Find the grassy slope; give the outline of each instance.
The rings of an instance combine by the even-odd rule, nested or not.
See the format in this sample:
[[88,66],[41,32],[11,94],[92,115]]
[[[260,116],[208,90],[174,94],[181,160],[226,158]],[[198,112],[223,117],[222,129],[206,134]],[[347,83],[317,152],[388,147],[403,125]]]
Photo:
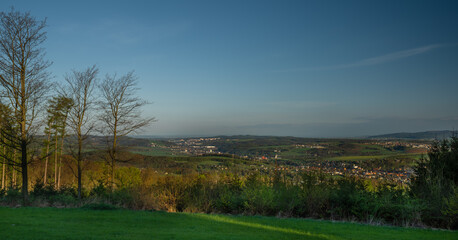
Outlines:
[[238,217],[218,215],[155,212],[120,210],[110,211],[104,211],[72,209],[38,208],[0,208],[0,239],[417,239],[458,239],[458,232],[402,228],[396,227],[379,227],[359,224],[299,219],[281,219],[269,217]]
[[133,147],[129,150],[134,153],[143,155],[148,156],[176,156],[181,155],[185,156],[183,154],[179,154],[175,153],[170,149],[169,148],[153,147]]

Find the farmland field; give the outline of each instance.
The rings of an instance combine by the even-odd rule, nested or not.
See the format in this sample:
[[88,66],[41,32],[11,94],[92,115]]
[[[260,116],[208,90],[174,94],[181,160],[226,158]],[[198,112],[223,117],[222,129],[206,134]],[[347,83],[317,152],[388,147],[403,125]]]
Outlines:
[[177,154],[171,150],[167,148],[153,147],[136,147],[130,149],[130,152],[142,155],[149,156],[180,156],[180,154]]
[[377,155],[349,156],[332,157],[325,160],[336,161],[351,161],[366,160],[381,159],[400,158],[405,158],[415,160],[419,159],[422,155],[420,154],[393,154],[389,155]]

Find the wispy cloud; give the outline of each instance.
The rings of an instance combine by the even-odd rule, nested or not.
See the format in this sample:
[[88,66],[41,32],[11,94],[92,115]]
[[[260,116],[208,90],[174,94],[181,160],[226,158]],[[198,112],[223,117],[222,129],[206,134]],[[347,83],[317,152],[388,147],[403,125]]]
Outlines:
[[374,65],[392,61],[417,55],[427,52],[440,47],[445,46],[440,44],[436,44],[434,45],[430,45],[418,48],[400,51],[384,55],[366,59],[351,64],[339,65],[333,67],[343,68]]
[[432,44],[434,45],[429,45],[417,48],[399,51],[383,55],[365,59],[352,63],[335,65],[318,67],[300,68],[281,70],[276,72],[285,72],[308,71],[333,70],[342,69],[366,66],[376,65],[397,60],[425,53],[433,50],[439,48],[446,46],[445,44]]

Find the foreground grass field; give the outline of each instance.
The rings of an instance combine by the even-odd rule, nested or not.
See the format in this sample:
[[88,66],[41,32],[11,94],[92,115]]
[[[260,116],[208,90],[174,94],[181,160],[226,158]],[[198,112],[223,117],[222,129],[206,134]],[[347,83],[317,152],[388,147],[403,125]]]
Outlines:
[[270,217],[250,217],[215,215],[118,210],[94,210],[43,208],[8,208],[0,207],[0,239],[337,239],[442,239],[458,239],[458,232],[454,231],[432,230],[392,227],[382,227],[359,224],[301,219],[282,219]]

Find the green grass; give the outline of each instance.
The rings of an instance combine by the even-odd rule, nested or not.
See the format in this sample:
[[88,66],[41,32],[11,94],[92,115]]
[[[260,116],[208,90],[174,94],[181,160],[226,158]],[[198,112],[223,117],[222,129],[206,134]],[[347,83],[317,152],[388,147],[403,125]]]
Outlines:
[[249,217],[199,214],[155,212],[120,210],[109,210],[105,211],[76,209],[34,208],[0,208],[0,239],[318,239],[404,239],[458,239],[458,232],[454,231],[433,230],[393,227],[382,227],[359,224],[301,219],[282,219],[270,217]]
[[384,155],[393,154],[393,152],[388,150],[382,146],[376,145],[358,144],[362,149],[359,151],[362,153],[375,153],[375,155]]
[[176,156],[185,155],[183,154],[179,154],[175,153],[170,149],[166,148],[154,147],[136,147],[131,150],[132,154],[133,153],[139,154],[147,156]]
[[209,160],[207,161],[203,161],[198,164],[200,165],[204,165],[202,166],[211,165],[219,165],[220,163],[220,162]]

